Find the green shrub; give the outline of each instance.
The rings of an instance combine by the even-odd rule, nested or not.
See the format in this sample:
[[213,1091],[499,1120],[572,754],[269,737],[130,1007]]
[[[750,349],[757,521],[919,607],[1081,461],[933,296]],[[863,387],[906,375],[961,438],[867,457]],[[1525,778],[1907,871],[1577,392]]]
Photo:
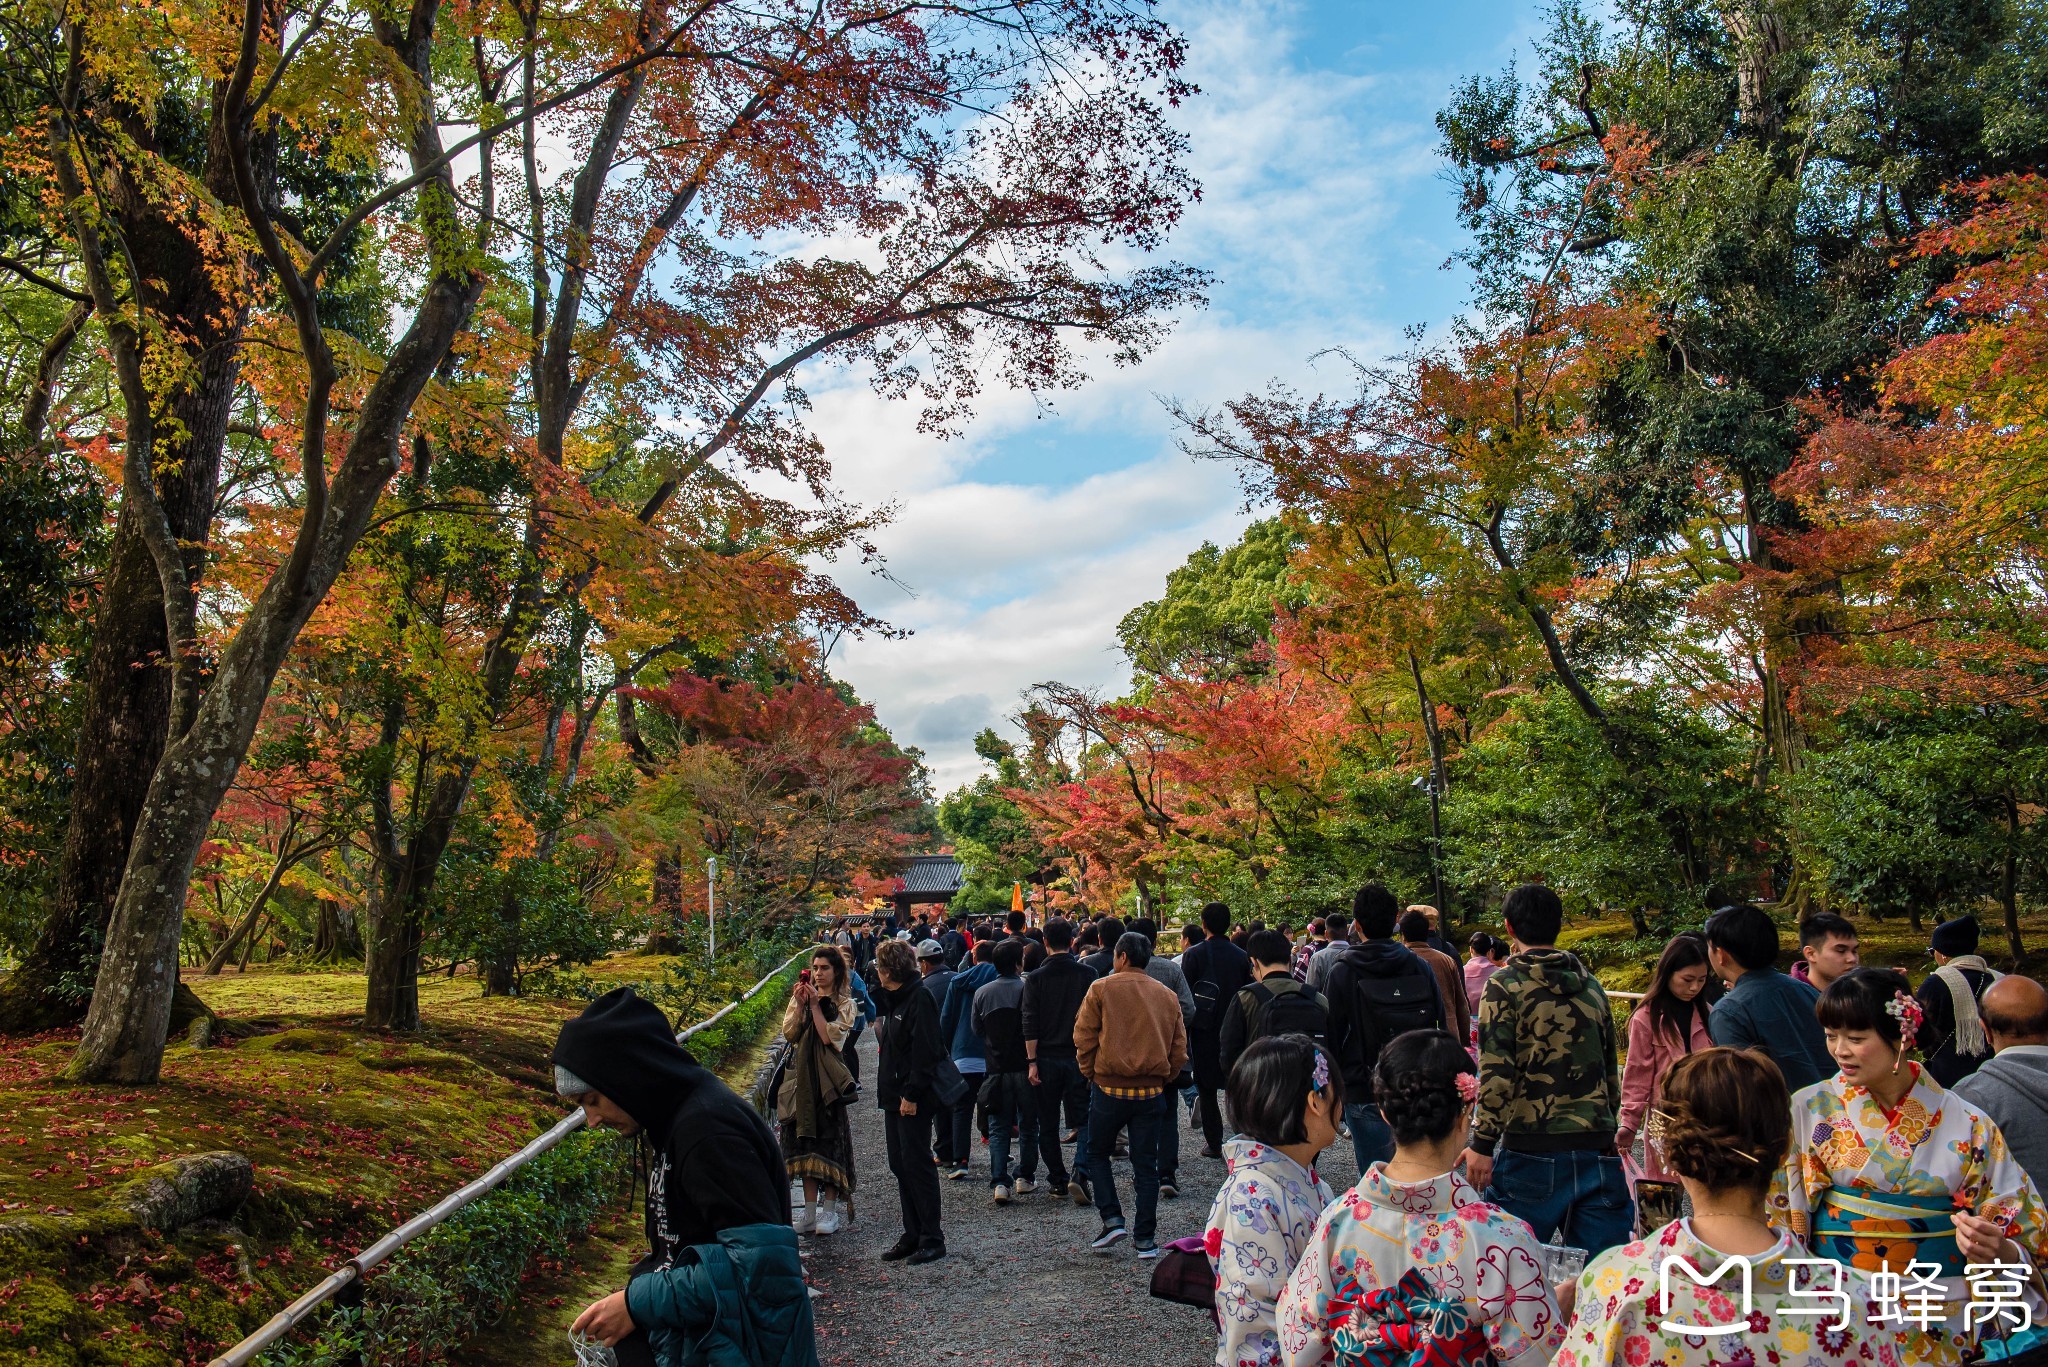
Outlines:
[[[443,1224],[403,1248],[367,1280],[362,1306],[335,1309],[306,1342],[273,1350],[259,1360],[267,1367],[404,1367],[443,1360],[503,1313],[518,1292],[520,1275],[534,1256],[558,1256],[592,1223],[607,1193],[617,1192],[629,1168],[633,1142],[609,1133],[577,1132]],[[778,1022],[799,965],[795,964],[712,1028],[692,1036],[687,1045],[706,1067],[721,1068]]]

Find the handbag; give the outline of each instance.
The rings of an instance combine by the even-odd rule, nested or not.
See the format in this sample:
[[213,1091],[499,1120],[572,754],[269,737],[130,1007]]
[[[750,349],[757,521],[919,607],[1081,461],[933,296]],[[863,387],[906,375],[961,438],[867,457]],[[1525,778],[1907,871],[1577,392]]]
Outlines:
[[934,1098],[940,1106],[950,1109],[958,1107],[969,1095],[969,1082],[949,1055],[943,1055],[933,1072],[933,1086]]
[[1151,1274],[1150,1295],[1155,1298],[1204,1309],[1215,1315],[1216,1275],[1207,1255],[1203,1237],[1191,1236],[1170,1242],[1162,1247]]

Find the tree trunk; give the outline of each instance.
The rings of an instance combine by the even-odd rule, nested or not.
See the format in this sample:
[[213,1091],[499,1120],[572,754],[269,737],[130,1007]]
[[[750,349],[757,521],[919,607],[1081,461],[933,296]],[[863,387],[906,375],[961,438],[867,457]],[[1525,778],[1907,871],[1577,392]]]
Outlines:
[[519,956],[520,908],[515,893],[507,892],[500,902],[498,910],[499,941],[483,965],[483,996],[516,996]]
[[465,768],[443,769],[428,798],[426,818],[398,859],[387,862],[379,894],[374,903],[366,944],[367,975],[365,1024],[368,1028],[407,1032],[419,1029],[418,980],[426,917],[440,860],[451,838],[462,795],[466,794],[470,775]]
[[217,809],[243,760],[277,672],[308,617],[323,598],[370,520],[383,485],[398,466],[398,437],[414,401],[468,316],[481,285],[469,276],[439,274],[429,282],[417,316],[358,409],[358,425],[330,489],[327,516],[303,531],[309,547],[275,572],[224,649],[191,728],[167,749],[149,786],[122,877],[78,1054],[69,1071],[73,1080],[147,1085],[157,1080],[170,1012],[184,904],[194,864]]
[[331,963],[361,957],[360,940],[345,919],[341,904],[333,899],[322,897],[317,904],[314,941],[310,957],[316,962]]
[[[289,821],[268,877],[252,901],[245,917],[215,950],[203,969],[204,976],[217,976],[222,970],[239,940],[246,936],[253,940],[255,929],[266,908],[270,898],[278,888],[285,873],[297,859],[291,844],[297,821],[295,817]],[[247,959],[246,953],[242,959],[245,967]]]
[[2024,953],[2024,949],[2017,905],[2017,865],[2016,848],[2019,832],[2019,814],[2016,800],[2008,796],[2005,800],[2008,836],[2003,852],[2000,896],[2011,961],[2011,971],[2018,972]]
[[682,952],[681,927],[683,898],[681,863],[673,853],[664,853],[656,857],[653,875],[653,898],[654,926],[650,933],[647,948],[651,954],[678,954]]
[[[87,657],[70,813],[47,920],[22,963],[0,988],[0,1033],[27,1033],[76,1022],[84,1016],[97,962],[148,783],[166,744],[171,695],[161,578],[130,509],[122,507]],[[240,342],[247,316],[242,301],[221,291],[229,273],[208,258],[181,205],[154,198],[127,174],[109,176],[110,199],[143,281],[146,306],[165,323],[163,335],[191,339],[160,367],[166,377],[193,376],[168,395],[166,419],[155,426],[154,481],[172,532],[187,549],[187,580],[196,587],[204,564],[222,451],[239,376]],[[211,193],[232,201],[234,189],[225,140],[215,112],[202,176]],[[179,1015],[210,1014],[190,989],[178,984]],[[130,120],[130,130],[151,143],[155,132]],[[273,163],[266,154],[262,168],[267,188]]]

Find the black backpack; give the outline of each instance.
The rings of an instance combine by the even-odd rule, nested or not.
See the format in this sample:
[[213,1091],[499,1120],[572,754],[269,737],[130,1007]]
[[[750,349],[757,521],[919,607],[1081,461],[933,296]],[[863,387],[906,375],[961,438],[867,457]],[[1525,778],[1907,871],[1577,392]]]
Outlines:
[[1322,995],[1298,984],[1294,991],[1278,991],[1261,981],[1243,990],[1251,999],[1248,1005],[1246,1042],[1261,1038],[1299,1032],[1320,1043],[1327,1042],[1328,1014]]
[[1370,1067],[1390,1040],[1411,1030],[1445,1028],[1435,974],[1419,957],[1415,964],[1420,971],[1392,977],[1375,977],[1356,972],[1352,975],[1354,1018],[1364,1049],[1363,1057]]

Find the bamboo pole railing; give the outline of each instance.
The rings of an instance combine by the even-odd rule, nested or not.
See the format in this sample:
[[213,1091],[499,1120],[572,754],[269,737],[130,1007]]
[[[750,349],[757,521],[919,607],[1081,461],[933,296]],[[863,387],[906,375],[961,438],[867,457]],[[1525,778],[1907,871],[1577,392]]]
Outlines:
[[[412,1240],[443,1223],[585,1125],[585,1114],[579,1108],[515,1153],[501,1161],[479,1177],[398,1226],[354,1256],[284,1308],[252,1334],[210,1361],[209,1367],[246,1367],[324,1304],[362,1280],[366,1274]],[[680,1043],[717,1023],[762,990],[798,959],[812,952],[807,948],[777,966],[740,996],[709,1017],[678,1033]]]

